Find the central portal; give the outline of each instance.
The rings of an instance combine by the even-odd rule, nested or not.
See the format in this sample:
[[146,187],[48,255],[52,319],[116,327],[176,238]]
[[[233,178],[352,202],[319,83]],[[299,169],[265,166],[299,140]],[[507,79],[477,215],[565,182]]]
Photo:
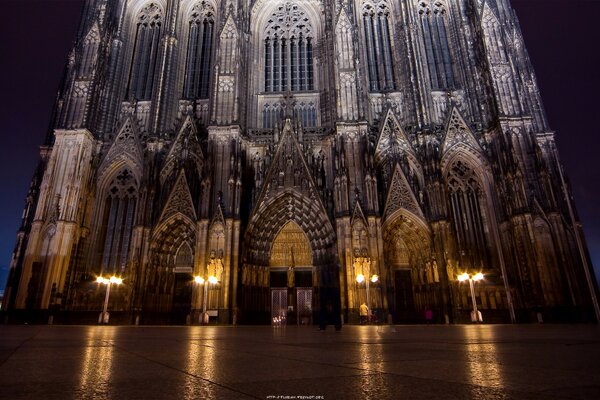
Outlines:
[[277,235],[272,245],[269,264],[270,268],[271,308],[271,323],[277,325],[311,325],[313,318],[313,278],[312,251],[308,239],[302,229],[293,221],[288,221]]

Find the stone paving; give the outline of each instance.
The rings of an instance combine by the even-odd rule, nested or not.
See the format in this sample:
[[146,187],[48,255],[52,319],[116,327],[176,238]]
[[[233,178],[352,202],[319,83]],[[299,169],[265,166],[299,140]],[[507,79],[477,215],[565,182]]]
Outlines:
[[600,399],[600,327],[593,325],[568,326],[540,325],[458,325],[454,326],[346,326],[338,333],[331,328],[321,333],[311,327],[216,327],[52,326],[0,326],[0,399],[363,399],[446,399],[461,398],[557,399],[566,398]]

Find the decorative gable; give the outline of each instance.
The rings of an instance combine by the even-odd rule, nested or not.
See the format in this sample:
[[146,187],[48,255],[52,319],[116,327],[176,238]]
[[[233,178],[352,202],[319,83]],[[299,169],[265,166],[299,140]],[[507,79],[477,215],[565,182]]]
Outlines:
[[403,172],[399,165],[396,165],[386,200],[383,218],[385,220],[395,212],[400,209],[404,209],[424,219],[424,216],[420,206]]
[[365,216],[359,201],[357,200],[355,204],[350,224],[352,226],[357,222],[362,222],[366,228],[368,225],[367,220]]
[[236,26],[233,18],[231,13],[229,13],[229,14],[221,32],[220,37],[222,40],[227,39],[234,39],[238,37],[237,27]]
[[123,124],[110,148],[102,162],[99,171],[99,176],[103,175],[105,171],[113,165],[120,162],[124,162],[130,165],[136,172],[138,176],[141,175],[143,164],[143,153],[141,145],[139,141],[136,128],[131,118],[127,118]]
[[394,113],[389,109],[384,119],[375,152],[376,161],[379,163],[385,160],[393,160],[403,154],[408,156],[416,163],[416,157],[411,144]]
[[452,147],[459,145],[465,145],[478,152],[481,152],[481,148],[473,133],[460,113],[457,107],[453,107],[450,114],[450,117],[447,124],[445,137],[442,144],[442,154],[446,154]]
[[257,201],[258,206],[267,200],[288,189],[294,189],[304,195],[311,200],[318,201],[324,209],[314,181],[295,136],[290,118],[286,118],[280,140],[266,175],[266,178]]
[[192,119],[189,115],[185,120],[166,157],[165,162],[160,174],[161,183],[164,183],[169,176],[179,167],[181,161],[188,159],[192,159],[196,166],[198,175],[201,175],[204,157],[194,124]]
[[189,218],[193,221],[196,221],[196,213],[183,168],[179,173],[178,177],[161,215],[160,221],[163,221],[176,214],[181,214]]

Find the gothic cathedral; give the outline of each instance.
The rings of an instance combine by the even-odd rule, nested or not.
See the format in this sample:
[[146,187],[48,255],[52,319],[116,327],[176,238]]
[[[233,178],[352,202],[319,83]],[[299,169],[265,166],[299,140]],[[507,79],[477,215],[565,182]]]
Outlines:
[[[582,232],[558,158],[554,134],[549,127],[517,19],[509,0],[87,0],[56,104],[50,133],[41,149],[41,158],[30,187],[14,253],[4,303],[9,319],[95,323],[106,299],[113,323],[173,324],[224,323],[309,325],[325,320],[357,324],[361,305],[367,305],[371,320],[411,323],[422,321],[425,309],[439,323],[469,321],[475,304],[486,322],[592,320],[598,315],[597,288]],[[97,277],[122,277],[122,285],[100,285]]]

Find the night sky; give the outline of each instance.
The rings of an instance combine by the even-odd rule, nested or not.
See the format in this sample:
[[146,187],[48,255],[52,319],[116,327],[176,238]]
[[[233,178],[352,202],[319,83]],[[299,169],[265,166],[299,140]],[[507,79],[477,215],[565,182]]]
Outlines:
[[[600,112],[597,107],[597,95],[600,91],[600,55],[598,44],[600,37],[597,18],[600,13],[600,2],[593,0],[512,0],[518,14],[528,50],[537,73],[539,86],[551,126],[556,132],[561,157],[573,187],[577,208],[585,229],[588,246],[598,275],[600,270],[600,208],[596,204],[600,198],[600,170],[598,166],[600,155]],[[2,139],[0,146],[0,287],[4,287],[6,272],[13,248],[27,189],[38,158],[38,148],[46,134],[55,97],[67,56],[76,32],[83,1],[71,0],[4,0],[3,5],[3,21],[0,25],[0,131]]]

